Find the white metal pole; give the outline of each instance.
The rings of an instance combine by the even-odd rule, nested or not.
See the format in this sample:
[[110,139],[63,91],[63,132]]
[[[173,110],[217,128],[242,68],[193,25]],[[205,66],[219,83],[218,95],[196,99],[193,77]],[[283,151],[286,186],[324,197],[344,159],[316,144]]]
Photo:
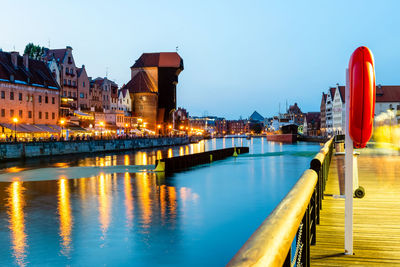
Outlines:
[[350,137],[349,132],[349,112],[350,98],[349,77],[348,70],[346,70],[346,85],[345,90],[346,112],[346,119],[345,152],[345,254],[349,255],[353,255],[353,142]]

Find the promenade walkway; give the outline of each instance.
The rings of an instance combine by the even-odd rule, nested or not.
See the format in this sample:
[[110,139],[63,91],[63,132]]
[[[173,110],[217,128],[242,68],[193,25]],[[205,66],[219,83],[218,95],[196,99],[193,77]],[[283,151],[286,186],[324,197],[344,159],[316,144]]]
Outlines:
[[400,266],[400,156],[383,155],[375,156],[363,152],[359,157],[359,184],[365,188],[366,196],[362,199],[354,199],[354,255],[344,255],[344,199],[334,199],[331,195],[339,195],[341,189],[344,195],[344,159],[340,156],[333,156],[325,192],[325,198],[322,203],[321,220],[317,228],[317,239],[316,246],[311,246],[311,266]]

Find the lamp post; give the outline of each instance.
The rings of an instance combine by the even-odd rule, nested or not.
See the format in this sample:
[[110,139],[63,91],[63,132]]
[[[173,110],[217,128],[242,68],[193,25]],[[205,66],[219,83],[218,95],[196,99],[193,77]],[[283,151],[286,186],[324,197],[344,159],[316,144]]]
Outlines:
[[129,125],[127,124],[129,123],[125,123],[125,136],[128,132],[128,130],[127,130]]
[[17,142],[17,132],[16,127],[18,122],[18,118],[16,117],[13,118],[14,126],[14,141]]
[[61,130],[61,139],[63,139],[63,127],[65,123],[65,120],[63,119],[60,120]]
[[101,133],[101,140],[103,137],[103,130],[104,122],[102,121],[99,122]]

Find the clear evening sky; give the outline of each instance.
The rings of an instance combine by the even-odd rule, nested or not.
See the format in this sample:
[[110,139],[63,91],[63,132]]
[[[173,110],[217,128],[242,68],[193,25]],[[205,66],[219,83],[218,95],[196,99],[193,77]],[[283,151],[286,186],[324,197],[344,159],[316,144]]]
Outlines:
[[75,59],[78,66],[85,64],[90,77],[105,76],[107,68],[109,78],[115,80],[120,86],[130,80],[130,67],[143,52],[163,52],[174,51],[177,45],[186,68],[179,77],[178,92],[178,105],[187,108],[191,115],[216,115],[228,118],[248,117],[255,109],[264,116],[271,116],[277,113],[280,104],[283,112],[286,100],[290,103],[297,102],[303,111],[318,111],[322,92],[337,83],[345,84],[345,69],[352,51],[360,45],[367,45],[375,55],[377,84],[400,85],[400,6],[397,1],[206,1],[173,0],[147,1],[74,1],[30,1],[2,0],[0,21],[1,25],[0,47],[5,51],[17,50],[22,53],[26,44],[30,42],[55,49],[72,45]]

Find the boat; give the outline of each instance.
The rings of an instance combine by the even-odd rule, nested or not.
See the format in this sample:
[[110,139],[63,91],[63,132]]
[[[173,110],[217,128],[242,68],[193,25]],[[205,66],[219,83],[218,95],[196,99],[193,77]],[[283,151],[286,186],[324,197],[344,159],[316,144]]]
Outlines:
[[290,124],[288,125],[282,126],[280,130],[276,133],[272,134],[266,136],[267,141],[272,141],[286,143],[293,143],[297,142],[297,132],[298,126],[294,124]]

